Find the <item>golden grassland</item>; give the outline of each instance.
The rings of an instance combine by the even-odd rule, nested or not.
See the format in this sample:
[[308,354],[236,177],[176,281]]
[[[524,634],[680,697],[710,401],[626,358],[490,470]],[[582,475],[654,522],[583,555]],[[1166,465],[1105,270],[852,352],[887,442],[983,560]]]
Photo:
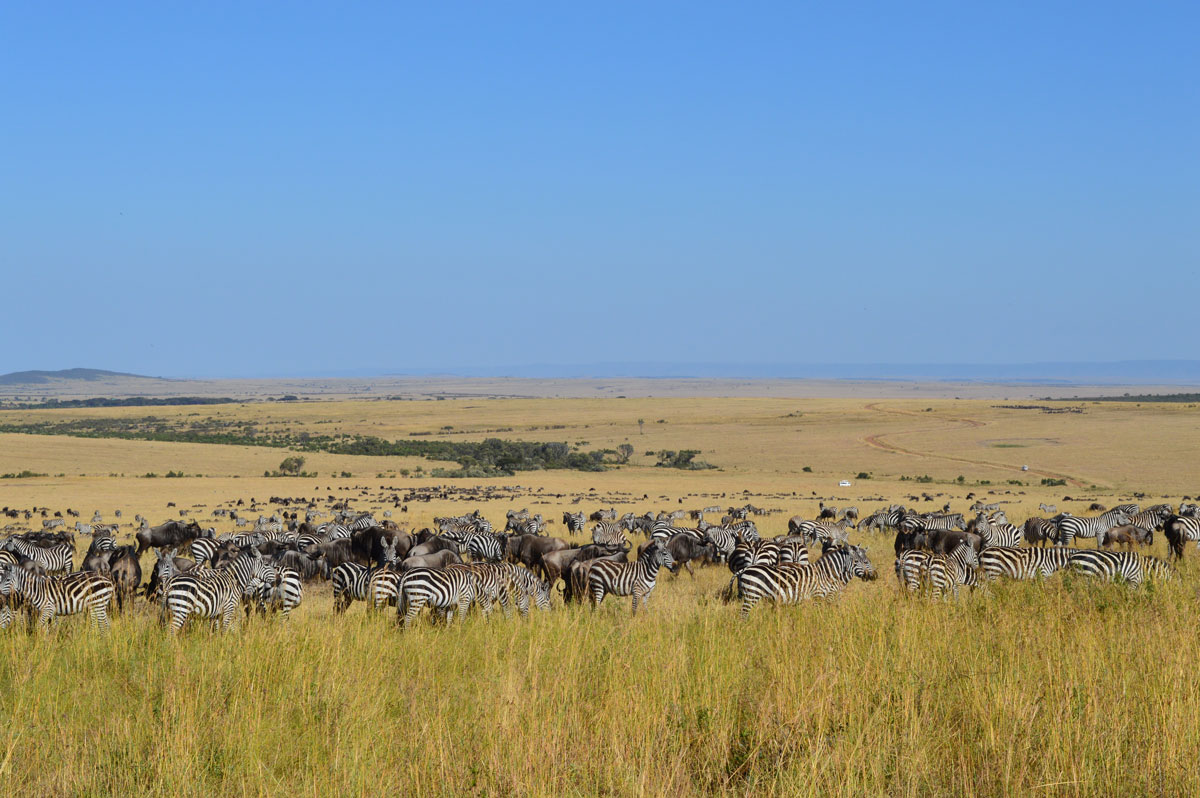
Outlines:
[[[394,612],[370,616],[360,604],[335,619],[327,584],[312,584],[292,622],[256,619],[225,636],[199,625],[171,639],[147,606],[117,618],[107,638],[73,618],[48,634],[0,633],[1,774],[15,794],[379,794],[385,790],[429,794],[1066,795],[1193,794],[1199,789],[1200,691],[1195,676],[1200,569],[1186,562],[1173,581],[1138,591],[1058,576],[1044,584],[1000,585],[939,604],[900,596],[892,571],[891,537],[853,533],[869,550],[880,580],[852,583],[839,603],[757,610],[746,623],[714,596],[729,578],[723,567],[663,578],[646,612],[630,618],[628,599],[610,600],[598,611],[560,605],[526,620],[470,617],[458,626],[396,629]],[[1045,501],[1076,512],[1145,490],[1143,505],[1200,490],[1191,461],[1200,441],[1200,411],[1185,406],[1102,404],[1070,416],[991,408],[1000,401],[632,399],[318,403],[25,412],[24,417],[223,413],[297,430],[335,430],[391,437],[444,430],[459,440],[496,437],[567,441],[587,449],[633,443],[635,464],[604,473],[544,472],[459,483],[523,486],[513,500],[411,502],[407,514],[381,500],[380,486],[412,487],[449,482],[398,474],[430,461],[307,454],[317,478],[264,479],[288,452],[267,448],[0,435],[0,473],[26,470],[64,476],[0,480],[0,506],[65,508],[165,520],[185,508],[207,525],[212,507],[237,499],[332,495],[416,528],[478,507],[495,522],[507,508],[523,506],[557,520],[564,509],[651,510],[752,503],[781,511],[758,520],[764,535],[781,532],[790,514],[814,515],[818,499],[863,509],[925,493],[964,511],[968,491],[997,500],[1019,522]],[[697,447],[720,471],[680,472],[654,468],[643,452]],[[133,475],[169,469],[207,476],[150,480]],[[1034,485],[1041,472],[1074,480],[1067,488]],[[898,477],[925,474],[936,481],[921,485]]]

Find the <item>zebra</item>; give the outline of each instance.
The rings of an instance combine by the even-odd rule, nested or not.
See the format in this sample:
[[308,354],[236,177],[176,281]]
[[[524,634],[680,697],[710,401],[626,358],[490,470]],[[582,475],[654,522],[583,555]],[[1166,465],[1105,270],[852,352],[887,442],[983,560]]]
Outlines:
[[1079,550],[1060,547],[1040,548],[991,547],[983,550],[979,555],[980,567],[986,579],[993,580],[1001,577],[1017,580],[1033,580],[1039,576],[1046,578],[1067,566],[1072,553]]
[[563,517],[563,523],[565,524],[569,534],[578,534],[582,532],[586,523],[584,514],[581,512],[572,513],[568,512],[564,512]]
[[398,586],[397,621],[403,628],[407,628],[423,607],[428,604],[451,623],[456,609],[460,619],[464,617],[469,606],[476,596],[476,576],[469,570],[460,568],[446,569],[416,568],[403,574]]
[[56,576],[36,576],[19,567],[7,567],[0,576],[0,594],[8,600],[17,597],[25,606],[31,622],[36,611],[39,625],[46,628],[55,616],[76,614],[88,610],[97,628],[104,632],[109,629],[108,608],[115,597],[115,585],[107,575],[91,572],[78,572]]
[[738,593],[742,599],[741,617],[746,620],[751,609],[765,598],[779,604],[794,604],[809,598],[833,598],[856,576],[865,580],[874,579],[876,575],[863,546],[840,546],[828,550],[815,564],[802,565],[751,566],[737,576]]
[[[1018,546],[1023,536],[1023,530],[1005,521],[996,521],[981,513],[976,517],[976,530],[982,539],[983,546],[988,547],[1000,546],[1005,547],[1014,547]],[[1003,517],[1002,513],[998,514]]]
[[631,544],[620,524],[612,521],[601,521],[596,523],[592,530],[592,540],[594,544],[619,548],[627,551],[631,548]]
[[704,540],[713,543],[719,555],[719,559],[723,561],[727,559],[734,549],[740,538],[732,532],[729,528],[717,526],[713,526],[706,529],[704,533]]
[[725,526],[739,541],[744,540],[756,540],[761,537],[756,526],[752,520],[739,520]]
[[1182,515],[1171,515],[1164,524],[1164,530],[1172,557],[1179,559],[1183,558],[1185,544],[1189,541],[1196,541],[1198,549],[1200,549],[1200,518]]
[[0,549],[7,550],[32,561],[45,570],[48,574],[63,571],[69,572],[73,570],[74,558],[74,547],[68,542],[45,548],[38,546],[16,537],[10,537],[0,545]]
[[979,559],[973,547],[965,541],[961,541],[954,551],[946,555],[933,555],[929,563],[929,579],[931,587],[931,597],[936,599],[942,597],[945,591],[949,590],[953,597],[957,598],[959,585],[966,584],[969,578],[969,573],[974,571],[979,565]]
[[1039,503],[1039,511],[1052,515],[1057,513],[1057,506],[1053,504]]
[[215,563],[215,559],[217,552],[221,545],[215,538],[201,538],[194,539],[190,545],[190,552],[194,561],[199,565],[211,564]]
[[1171,506],[1167,504],[1159,504],[1148,508],[1143,511],[1130,514],[1130,523],[1135,525],[1152,533],[1163,529],[1164,523],[1173,513]]
[[85,560],[95,555],[112,552],[116,550],[116,543],[115,539],[111,537],[102,536],[100,537],[94,537],[85,555]]
[[301,604],[303,596],[303,588],[300,573],[291,568],[272,566],[267,566],[261,579],[252,581],[251,585],[257,584],[257,588],[247,585],[244,595],[252,601],[246,603],[246,615],[248,619],[252,609],[252,604],[257,606],[260,614],[265,614],[268,610],[280,612],[284,620],[289,620],[291,611]]
[[1103,534],[1115,526],[1129,523],[1131,517],[1120,506],[1095,517],[1063,516],[1058,523],[1059,534],[1057,545],[1069,547],[1076,537],[1085,538],[1095,538],[1099,547]]
[[550,598],[550,585],[528,569],[511,563],[502,564],[508,577],[513,599],[522,617],[528,617],[531,597],[539,609],[547,611],[551,609]]
[[896,507],[877,510],[860,523],[858,527],[869,531],[874,530],[885,531],[889,528],[894,528],[898,526],[900,521],[904,516],[904,510]]
[[1157,558],[1132,552],[1083,549],[1072,551],[1069,557],[1069,564],[1072,568],[1090,576],[1094,576],[1109,581],[1124,580],[1135,588],[1148,578],[1166,580],[1170,579],[1173,569],[1166,563]]
[[195,575],[191,572],[179,574],[171,578],[164,588],[162,601],[165,609],[171,616],[170,630],[173,634],[179,632],[190,615],[218,619],[222,630],[230,627],[238,605],[246,591],[262,588],[270,567],[255,549],[250,553],[244,553],[220,570],[205,570]]
[[593,609],[599,607],[606,595],[623,596],[632,595],[632,611],[635,616],[640,602],[644,606],[655,587],[659,569],[665,567],[669,569],[674,566],[674,558],[664,545],[652,543],[643,552],[635,562],[599,561],[592,566],[588,574],[588,587]]
[[502,535],[493,535],[489,533],[480,533],[470,532],[457,541],[460,554],[470,554],[474,559],[495,562],[503,558],[506,545],[506,537]]
[[921,583],[927,579],[932,555],[922,549],[909,549],[902,552],[896,559],[894,567],[900,586],[906,588],[911,593],[915,593],[920,589]]
[[357,563],[350,562],[337,565],[330,574],[334,601],[333,609],[336,615],[345,611],[354,600],[366,600],[368,593],[368,585],[372,570]]

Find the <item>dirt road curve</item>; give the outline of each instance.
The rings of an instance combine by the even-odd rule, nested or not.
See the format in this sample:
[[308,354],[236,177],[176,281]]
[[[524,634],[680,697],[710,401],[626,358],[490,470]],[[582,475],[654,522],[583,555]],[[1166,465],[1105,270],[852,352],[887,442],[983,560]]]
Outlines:
[[[1032,469],[1023,472],[1018,466],[979,459],[974,459],[917,450],[899,446],[883,439],[889,435],[910,433],[921,430],[915,429],[889,433],[881,433],[867,436],[862,439],[865,444],[877,449],[917,457],[936,459],[990,467],[1040,477],[1066,480],[1067,484],[1077,487],[1085,487],[1083,482],[1069,475]],[[917,412],[880,407],[878,402],[865,405],[866,409],[887,414],[912,417],[924,422],[943,421],[949,422],[954,426],[962,425],[963,428],[976,428],[986,426],[986,422],[970,419],[944,416],[933,418]],[[940,428],[935,426],[921,429],[935,429]]]

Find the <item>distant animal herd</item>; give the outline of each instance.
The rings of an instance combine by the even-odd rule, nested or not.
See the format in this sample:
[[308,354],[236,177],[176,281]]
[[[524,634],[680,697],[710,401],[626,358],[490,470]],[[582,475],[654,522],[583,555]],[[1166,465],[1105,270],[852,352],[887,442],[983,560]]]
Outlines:
[[[1092,506],[1093,515],[1076,516],[1045,504],[1018,527],[997,504],[973,503],[970,520],[958,512],[920,513],[899,505],[880,508],[860,521],[859,509],[821,506],[817,518],[791,517],[786,532],[763,538],[753,517],[770,514],[759,507],[711,507],[687,511],[617,514],[613,509],[563,513],[561,522],[572,537],[591,535],[587,544],[548,535],[549,521],[526,510],[508,510],[500,533],[478,510],[458,517],[435,517],[433,526],[412,533],[390,520],[350,511],[345,502],[320,505],[314,499],[300,511],[260,515],[251,525],[233,509],[214,512],[251,528],[223,535],[192,520],[171,520],[153,527],[139,515],[132,543],[118,545],[119,524],[104,522],[100,513],[70,528],[61,514],[43,518],[41,530],[17,532],[0,541],[0,627],[10,627],[15,609],[27,612],[30,629],[61,616],[88,613],[99,628],[108,630],[110,608],[125,612],[139,599],[157,609],[164,627],[176,633],[191,619],[206,619],[226,630],[239,613],[277,613],[285,620],[303,601],[307,583],[330,581],[335,615],[362,601],[372,613],[394,607],[397,625],[407,628],[427,606],[434,617],[450,622],[475,608],[487,618],[498,604],[504,615],[551,609],[556,590],[565,604],[601,605],[607,596],[631,597],[633,614],[647,605],[663,568],[674,574],[702,566],[727,567],[731,578],[718,595],[726,602],[738,601],[743,617],[762,601],[784,604],[836,597],[853,579],[872,580],[878,576],[865,546],[850,543],[849,530],[894,535],[894,570],[902,593],[945,598],[996,579],[1034,580],[1065,570],[1136,587],[1147,580],[1168,580],[1175,569],[1166,561],[1135,551],[1163,533],[1172,558],[1182,558],[1187,541],[1200,542],[1200,505]],[[75,570],[76,535],[90,541],[79,568]],[[35,518],[35,511],[3,509],[8,518]],[[1079,539],[1095,540],[1096,548],[1077,548]],[[706,522],[705,515],[724,513],[719,524]],[[143,570],[141,558],[149,552],[155,559]]]

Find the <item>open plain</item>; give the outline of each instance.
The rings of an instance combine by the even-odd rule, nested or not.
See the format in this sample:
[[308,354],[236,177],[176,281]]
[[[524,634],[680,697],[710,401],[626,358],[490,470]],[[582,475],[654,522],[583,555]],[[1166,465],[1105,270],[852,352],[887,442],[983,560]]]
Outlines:
[[[370,616],[360,604],[335,617],[328,584],[312,582],[291,622],[254,617],[227,635],[197,623],[176,638],[160,627],[156,610],[140,600],[102,637],[79,616],[58,622],[49,634],[24,634],[22,623],[0,635],[0,773],[21,792],[44,794],[515,794],[1048,795],[1189,794],[1198,790],[1200,569],[1192,546],[1170,581],[1137,589],[1060,574],[1042,583],[998,583],[941,603],[905,596],[892,576],[892,536],[853,530],[851,540],[868,546],[879,580],[851,583],[839,601],[759,608],[745,622],[716,596],[730,576],[720,564],[661,578],[648,607],[631,618],[629,599],[610,599],[598,610],[561,604],[525,619],[470,615],[462,624],[397,629],[394,610]],[[457,441],[492,439],[565,442],[580,451],[633,446],[630,462],[600,471],[544,470],[490,478],[431,477],[458,464],[403,457],[304,452],[306,477],[263,477],[294,451],[270,446],[17,433],[0,434],[1,474],[0,504],[120,520],[123,543],[137,513],[156,523],[187,514],[222,534],[236,527],[211,511],[241,504],[246,517],[283,511],[270,497],[310,498],[322,510],[335,500],[414,530],[477,509],[500,528],[507,510],[525,507],[550,519],[549,535],[567,537],[562,512],[614,508],[618,513],[754,505],[771,511],[754,519],[764,537],[785,532],[789,516],[815,517],[821,503],[869,511],[892,503],[965,512],[975,497],[999,504],[1017,525],[1047,503],[1083,516],[1093,502],[1173,503],[1199,494],[1200,408],[1188,403],[1053,402],[1080,412],[1049,412],[1028,399],[885,398],[858,388],[854,397],[464,398],[439,401],[333,400],[183,406],[1,411],[4,428],[100,419],[180,429],[204,420],[252,432]],[[660,452],[692,449],[714,469],[690,471],[658,466]],[[431,485],[492,489],[408,502],[404,496]],[[5,519],[10,532],[41,525],[35,520]],[[1150,553],[1167,557],[1161,534]]]

